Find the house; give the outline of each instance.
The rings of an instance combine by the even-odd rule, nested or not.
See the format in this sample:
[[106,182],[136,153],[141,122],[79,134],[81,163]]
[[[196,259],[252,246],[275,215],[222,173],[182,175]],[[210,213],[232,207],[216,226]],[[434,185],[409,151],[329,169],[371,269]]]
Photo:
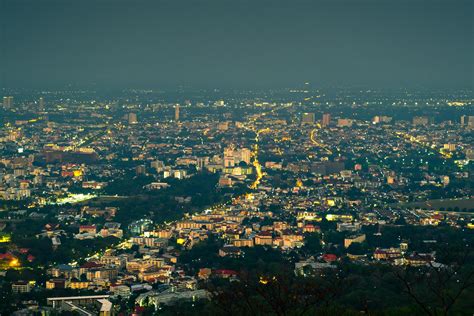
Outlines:
[[13,283],[12,284],[11,286],[13,294],[14,293],[28,293],[31,291],[31,287],[29,282],[27,281],[18,281]]
[[46,288],[49,289],[64,289],[66,286],[66,279],[51,279],[47,281],[46,282]]
[[332,264],[329,262],[319,262],[314,260],[314,258],[308,258],[310,259],[300,261],[295,263],[295,269],[294,271],[296,275],[305,276],[307,276],[311,270],[315,271],[325,269],[333,269],[337,268],[337,266]]
[[337,260],[337,256],[334,254],[324,254],[322,257],[323,260],[327,262],[333,262]]
[[226,245],[220,249],[219,250],[219,256],[222,257],[235,257],[233,258],[240,257],[242,254],[242,250],[241,252],[240,248],[230,245]]
[[232,244],[236,247],[253,247],[254,245],[254,241],[251,239],[236,239],[232,241]]
[[401,257],[401,253],[400,249],[396,248],[392,248],[386,249],[377,248],[374,252],[373,257],[377,260],[387,260],[394,259],[400,257]]
[[97,233],[97,229],[95,225],[83,225],[79,226],[79,232],[80,234],[85,233],[91,234],[93,235]]
[[321,231],[320,227],[312,224],[305,224],[303,227],[303,232],[314,233],[319,233]]
[[214,270],[213,272],[213,276],[226,279],[231,278],[237,277],[238,273],[237,272],[233,270],[224,269],[220,269],[218,270]]
[[364,234],[358,234],[360,235],[356,235],[350,236],[344,239],[344,247],[347,248],[353,243],[361,243],[365,241],[366,239],[366,235]]
[[201,268],[198,273],[198,278],[201,279],[207,279],[211,276],[212,272],[212,270],[208,268]]
[[255,245],[271,245],[273,244],[273,240],[272,233],[270,232],[260,232],[260,233],[256,235],[254,239]]

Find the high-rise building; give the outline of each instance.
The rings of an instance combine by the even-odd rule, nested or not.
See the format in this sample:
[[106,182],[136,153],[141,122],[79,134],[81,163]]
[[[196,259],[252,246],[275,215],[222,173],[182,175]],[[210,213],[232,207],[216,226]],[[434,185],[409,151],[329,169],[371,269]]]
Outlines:
[[39,100],[39,110],[44,110],[45,106],[44,98],[42,97],[40,97]]
[[161,172],[164,168],[165,166],[163,162],[158,160],[151,162],[151,168],[155,169],[157,172]]
[[372,123],[376,124],[383,123],[390,123],[392,121],[392,117],[386,116],[374,116],[372,120]]
[[252,154],[250,149],[246,148],[242,148],[238,149],[231,145],[231,146],[224,148],[224,166],[227,167],[233,167],[241,162],[245,162],[246,164],[250,164],[251,160],[251,156]]
[[470,128],[474,128],[474,116],[468,116],[467,121],[467,126]]
[[3,99],[3,107],[8,109],[12,107],[13,105],[13,96],[4,96]]
[[142,175],[146,174],[146,169],[145,165],[140,165],[135,168],[136,175]]
[[129,125],[130,124],[137,124],[138,122],[136,113],[129,113],[128,118]]
[[315,122],[315,113],[304,113],[303,112],[302,119],[301,123],[304,124],[314,124]]
[[178,103],[175,107],[175,120],[177,123],[180,119],[180,106]]
[[474,149],[469,148],[465,150],[465,154],[467,159],[470,160],[474,160]]
[[329,113],[325,113],[324,115],[323,113],[322,120],[322,126],[324,127],[329,126],[331,118],[331,117]]
[[448,151],[452,151],[451,152],[456,150],[456,144],[452,143],[447,143],[443,145],[443,149]]
[[241,161],[243,161],[247,163],[248,164],[250,164],[251,158],[251,150],[247,148],[242,148],[241,151]]
[[466,115],[462,115],[460,118],[460,125],[462,126],[466,125],[467,121],[467,117]]
[[417,117],[413,117],[413,125],[415,126],[424,125],[428,125],[429,123],[429,118],[424,116],[415,116]]

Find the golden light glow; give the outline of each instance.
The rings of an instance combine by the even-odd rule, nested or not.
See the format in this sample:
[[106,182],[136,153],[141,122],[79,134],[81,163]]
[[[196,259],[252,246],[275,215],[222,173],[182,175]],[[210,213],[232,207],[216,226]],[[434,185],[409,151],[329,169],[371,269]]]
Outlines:
[[255,168],[256,172],[256,179],[252,185],[249,187],[252,189],[256,189],[260,183],[260,182],[264,175],[262,171],[262,167],[258,160],[258,149],[259,135],[262,133],[266,133],[270,131],[270,129],[269,128],[265,128],[260,130],[256,132],[255,141],[256,142],[254,146],[253,147],[253,151],[252,155],[254,159],[252,163]]
[[11,241],[11,237],[8,235],[3,235],[1,236],[0,237],[0,243],[7,243]]
[[299,177],[296,182],[296,186],[300,188],[303,186],[303,183],[301,179]]
[[82,176],[82,170],[74,170],[73,173],[74,177],[78,177]]
[[277,281],[277,278],[274,276],[271,278],[261,276],[259,279],[259,283],[265,285],[269,283],[270,281],[274,281],[273,282]]
[[9,266],[12,267],[19,267],[20,265],[19,260],[15,258],[13,259],[9,262]]
[[468,103],[461,101],[451,101],[446,103],[450,106],[464,106]]
[[316,140],[316,136],[315,135],[317,131],[321,128],[321,126],[318,122],[317,124],[317,128],[311,130],[310,135],[310,139],[312,142],[314,144],[319,147],[323,149],[329,154],[331,155],[332,153],[332,151],[327,148],[327,146],[321,143]]

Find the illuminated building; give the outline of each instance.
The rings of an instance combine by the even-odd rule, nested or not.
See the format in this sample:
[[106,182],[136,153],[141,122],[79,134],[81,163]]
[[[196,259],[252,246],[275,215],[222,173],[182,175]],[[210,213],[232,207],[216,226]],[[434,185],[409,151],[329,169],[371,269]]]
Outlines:
[[429,124],[429,120],[428,117],[420,116],[415,116],[417,117],[413,117],[412,123],[414,126],[427,125]]
[[12,284],[12,292],[15,293],[27,293],[31,291],[31,288],[29,282],[25,281],[18,281],[13,283]]
[[270,232],[262,232],[255,236],[254,241],[255,245],[272,245],[273,243],[273,238]]
[[385,123],[390,123],[392,121],[392,117],[386,116],[374,116],[372,120],[373,125],[374,124]]
[[39,100],[39,110],[44,110],[45,106],[44,98],[42,97],[40,97]]
[[229,122],[225,121],[227,122],[220,122],[218,125],[218,129],[221,131],[227,131],[229,128]]
[[388,184],[390,185],[395,183],[395,178],[392,176],[387,176],[387,184]]
[[140,234],[146,230],[150,229],[153,224],[153,223],[151,220],[147,219],[142,219],[131,223],[128,227],[131,232],[131,233],[139,235]]
[[313,113],[303,113],[302,118],[301,124],[303,125],[306,124],[314,124],[315,122],[315,114]]
[[456,144],[451,143],[447,143],[443,145],[443,149],[449,151],[455,151],[456,149]]
[[3,99],[3,107],[7,109],[10,109],[13,105],[13,96],[4,96]]
[[365,241],[366,240],[366,236],[365,234],[361,234],[359,235],[351,236],[344,239],[344,247],[347,248],[353,243],[361,243]]
[[145,165],[140,165],[136,167],[135,170],[136,175],[142,175],[146,174],[146,169]]
[[467,127],[474,128],[474,116],[468,116],[467,124],[469,126]]
[[180,106],[178,103],[175,107],[175,121],[178,122],[179,122],[180,118]]
[[94,225],[81,225],[79,228],[79,233],[83,233],[96,234],[97,230],[96,226]]
[[46,288],[49,289],[59,289],[57,288],[64,289],[66,286],[66,279],[51,279],[47,281],[46,282]]
[[324,127],[329,126],[331,118],[331,117],[329,113],[325,113],[324,115],[323,113],[322,120],[322,126]]
[[353,120],[349,119],[344,119],[340,118],[342,119],[338,119],[337,126],[340,127],[351,127],[353,124]]
[[250,149],[246,148],[243,148],[240,150],[241,154],[241,161],[243,161],[249,164],[251,159],[251,153]]
[[236,149],[233,145],[230,146],[225,148],[224,151],[224,167],[233,167],[239,163],[241,162],[245,162],[246,164],[250,164],[251,158],[251,150],[247,148]]
[[135,113],[129,113],[128,118],[128,123],[131,124],[136,124],[138,123],[137,116]]
[[232,187],[233,182],[231,178],[224,176],[223,176],[219,178],[219,182],[218,183],[219,187]]
[[236,239],[232,241],[233,245],[237,247],[253,247],[254,245],[254,241],[251,239]]

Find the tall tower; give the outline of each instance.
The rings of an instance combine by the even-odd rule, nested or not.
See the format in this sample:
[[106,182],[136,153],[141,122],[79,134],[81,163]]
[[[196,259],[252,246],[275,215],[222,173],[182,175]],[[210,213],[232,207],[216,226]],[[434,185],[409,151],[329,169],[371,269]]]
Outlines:
[[129,113],[128,118],[128,123],[131,124],[137,124],[138,122],[137,118],[137,114],[135,113]]
[[322,124],[320,124],[324,127],[328,126],[330,123],[331,117],[329,113],[325,113],[324,115],[323,113],[322,120]]
[[41,97],[39,99],[39,110],[42,111],[45,109],[45,104],[44,99],[45,98]]
[[180,119],[180,106],[178,103],[175,107],[175,120],[177,123]]
[[13,105],[13,96],[4,96],[3,99],[3,107],[7,109],[11,108]]

